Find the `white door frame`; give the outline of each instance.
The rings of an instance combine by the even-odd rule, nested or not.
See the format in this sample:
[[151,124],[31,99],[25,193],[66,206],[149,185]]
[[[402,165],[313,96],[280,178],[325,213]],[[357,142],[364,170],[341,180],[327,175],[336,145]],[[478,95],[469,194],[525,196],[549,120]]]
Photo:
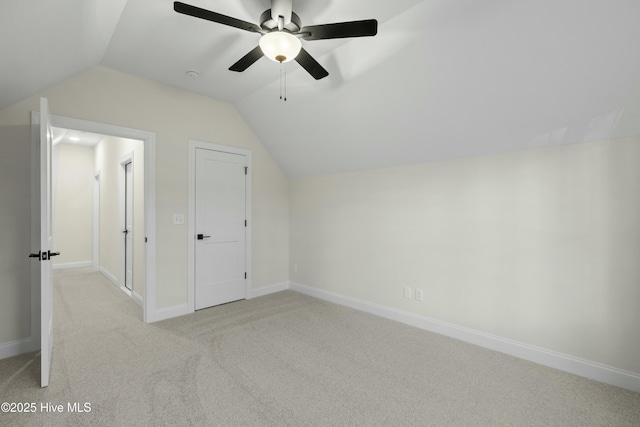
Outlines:
[[[143,319],[144,323],[150,323],[158,319],[156,305],[156,171],[156,147],[156,135],[152,132],[61,116],[51,115],[52,126],[89,132],[131,139],[142,140],[144,145],[144,215],[146,244],[144,249],[145,257],[143,276],[144,291],[143,300]],[[32,292],[32,337],[38,335],[33,332],[35,316],[39,311],[39,299],[34,300],[33,296],[39,297],[39,283],[35,284],[32,280],[31,288]],[[31,122],[32,126],[36,126],[39,122],[39,113],[33,112]],[[38,135],[32,131],[32,144],[38,144]],[[33,308],[37,302],[37,309]]]
[[252,273],[251,269],[252,263],[252,244],[251,246],[252,237],[252,150],[195,140],[189,139],[188,212],[188,299],[187,306],[191,313],[195,311],[195,244],[196,240],[195,221],[195,215],[196,149],[203,149],[233,154],[244,155],[246,158],[247,172],[246,183],[245,204],[247,224],[245,239],[245,259],[247,276],[246,285],[246,299],[250,298],[252,286]]
[[[132,176],[135,167],[133,151],[130,151],[119,158],[118,163],[119,167],[118,172],[118,205],[119,231],[123,231],[127,227],[126,222],[125,202],[126,188],[125,189],[126,181],[126,164],[131,163]],[[132,296],[133,292],[133,284],[131,284],[131,290],[127,289],[125,285],[126,279],[126,262],[124,255],[126,252],[126,240],[128,236],[124,236],[122,243],[118,245],[119,250],[118,255],[119,260],[118,275],[119,286],[127,293]]]

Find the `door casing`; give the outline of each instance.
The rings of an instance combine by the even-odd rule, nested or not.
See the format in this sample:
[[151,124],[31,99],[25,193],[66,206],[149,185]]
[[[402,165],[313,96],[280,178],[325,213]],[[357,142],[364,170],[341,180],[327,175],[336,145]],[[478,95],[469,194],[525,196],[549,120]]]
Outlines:
[[[155,133],[151,132],[102,123],[54,115],[50,115],[52,126],[114,136],[124,138],[142,140],[144,145],[144,232],[147,240],[144,251],[145,255],[143,278],[144,287],[143,304],[143,321],[148,324],[161,318],[156,307],[156,175],[155,154],[156,137]],[[40,326],[39,281],[33,279],[32,273],[31,290],[31,347],[30,352],[39,349]],[[40,116],[38,112],[32,112],[31,119],[32,129],[39,128]],[[39,133],[32,130],[31,146],[36,148],[39,141]],[[31,156],[32,183],[34,181],[34,167],[39,167],[39,160]],[[32,184],[32,205],[35,197]]]

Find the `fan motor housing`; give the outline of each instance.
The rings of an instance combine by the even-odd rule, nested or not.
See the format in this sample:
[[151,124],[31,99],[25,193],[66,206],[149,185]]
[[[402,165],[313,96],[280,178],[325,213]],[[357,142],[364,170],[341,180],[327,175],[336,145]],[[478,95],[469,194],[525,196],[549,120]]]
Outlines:
[[[278,28],[278,22],[271,18],[271,8],[261,14],[260,19],[260,25],[263,30],[271,31]],[[301,25],[301,21],[299,17],[296,13],[292,12],[291,15],[291,20],[289,23],[284,25],[284,29],[294,34],[298,32],[302,26]]]

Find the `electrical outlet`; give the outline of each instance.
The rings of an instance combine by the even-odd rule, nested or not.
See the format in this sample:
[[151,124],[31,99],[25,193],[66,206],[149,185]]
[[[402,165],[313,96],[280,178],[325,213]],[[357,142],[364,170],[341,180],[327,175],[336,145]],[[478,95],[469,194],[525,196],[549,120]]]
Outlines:
[[294,273],[298,273],[298,266],[299,265],[295,264],[293,266],[293,271]]
[[412,299],[412,291],[411,287],[405,286],[404,287],[404,297],[408,299]]
[[183,225],[184,223],[184,215],[182,214],[174,214],[173,217],[173,224],[176,225]]
[[424,293],[422,289],[417,289],[416,287],[415,292],[415,297],[416,301],[418,301],[422,302],[424,298]]

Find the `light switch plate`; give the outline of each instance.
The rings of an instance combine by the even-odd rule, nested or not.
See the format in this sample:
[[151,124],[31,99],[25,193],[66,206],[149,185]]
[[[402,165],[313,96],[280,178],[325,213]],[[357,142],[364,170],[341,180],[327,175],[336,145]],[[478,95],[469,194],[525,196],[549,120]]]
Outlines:
[[173,217],[173,224],[178,225],[183,225],[184,223],[184,215],[182,214],[174,214]]

